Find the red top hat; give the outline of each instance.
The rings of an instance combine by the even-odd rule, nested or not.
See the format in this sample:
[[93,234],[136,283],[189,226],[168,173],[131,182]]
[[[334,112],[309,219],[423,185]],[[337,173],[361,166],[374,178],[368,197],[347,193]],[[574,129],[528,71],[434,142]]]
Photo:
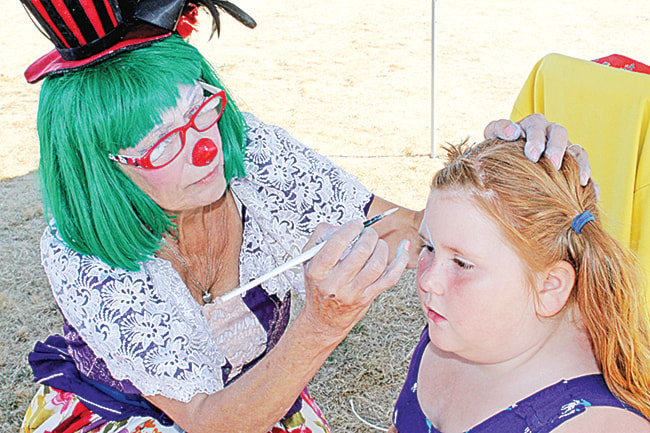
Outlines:
[[123,51],[133,50],[170,36],[176,29],[182,14],[196,9],[197,5],[207,6],[214,18],[213,30],[220,31],[218,8],[222,9],[250,28],[256,27],[255,21],[238,7],[228,1],[214,0],[21,0],[36,25],[54,44],[56,48],[29,66],[24,75],[29,83],[33,83],[49,75],[62,73],[83,68]]

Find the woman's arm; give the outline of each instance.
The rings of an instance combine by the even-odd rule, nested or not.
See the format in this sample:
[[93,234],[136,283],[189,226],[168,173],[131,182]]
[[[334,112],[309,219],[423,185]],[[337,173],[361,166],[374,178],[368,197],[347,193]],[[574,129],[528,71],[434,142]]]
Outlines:
[[199,394],[186,403],[171,399],[158,395],[145,397],[152,403],[163,411],[183,429],[189,433],[208,432],[212,433],[253,432],[267,432],[285,415],[305,387],[340,341],[319,336],[309,330],[309,324],[304,317],[298,316],[294,322],[272,350],[250,370],[244,374],[235,382],[215,394]]
[[[407,246],[401,248],[393,261],[388,263],[388,246],[373,229],[362,230],[361,222],[353,222],[344,225],[329,237],[324,247],[305,267],[307,291],[305,306],[275,347],[259,362],[234,383],[213,395],[199,394],[186,403],[155,395],[146,398],[169,416],[182,428],[190,433],[211,432],[232,432],[235,425],[238,432],[266,432],[287,412],[301,392],[330,354],[365,313],[376,296],[396,283],[399,279],[408,259]],[[320,225],[304,249],[311,248],[327,229]],[[340,259],[353,242],[348,254]]]

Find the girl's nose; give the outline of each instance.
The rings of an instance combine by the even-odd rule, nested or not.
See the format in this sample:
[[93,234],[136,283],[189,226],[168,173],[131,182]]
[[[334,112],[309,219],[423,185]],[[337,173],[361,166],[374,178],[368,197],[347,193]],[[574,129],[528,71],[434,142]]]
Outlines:
[[218,148],[214,141],[208,138],[200,138],[194,146],[192,153],[192,164],[197,167],[206,166],[210,164],[215,158],[218,154]]
[[436,259],[426,260],[426,259],[418,264],[417,271],[417,284],[419,288],[425,292],[441,295],[444,291],[441,275],[442,270],[440,264]]

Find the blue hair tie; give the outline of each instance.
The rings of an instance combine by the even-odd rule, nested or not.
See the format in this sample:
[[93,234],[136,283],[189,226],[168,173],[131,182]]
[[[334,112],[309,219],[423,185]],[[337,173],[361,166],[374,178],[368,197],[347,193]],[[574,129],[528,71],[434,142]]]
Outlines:
[[591,221],[595,221],[593,214],[589,210],[585,210],[585,211],[578,215],[573,219],[571,223],[571,227],[577,234],[581,234],[582,228],[583,230],[584,225]]

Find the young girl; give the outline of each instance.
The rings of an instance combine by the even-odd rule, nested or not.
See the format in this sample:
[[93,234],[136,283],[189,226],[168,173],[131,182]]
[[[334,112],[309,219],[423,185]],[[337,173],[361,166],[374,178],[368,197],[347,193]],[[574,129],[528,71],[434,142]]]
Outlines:
[[596,208],[596,195],[592,184],[580,187],[578,168],[574,160],[565,156],[561,170],[555,170],[548,159],[537,164],[526,160],[520,147],[492,139],[470,148],[465,144],[450,148],[449,162],[435,177],[419,233],[426,245],[420,255],[417,271],[417,289],[427,322],[413,356],[405,384],[394,407],[392,432],[492,433],[575,432],[650,432],[650,366],[649,327],[640,266],[635,257],[603,230]]

